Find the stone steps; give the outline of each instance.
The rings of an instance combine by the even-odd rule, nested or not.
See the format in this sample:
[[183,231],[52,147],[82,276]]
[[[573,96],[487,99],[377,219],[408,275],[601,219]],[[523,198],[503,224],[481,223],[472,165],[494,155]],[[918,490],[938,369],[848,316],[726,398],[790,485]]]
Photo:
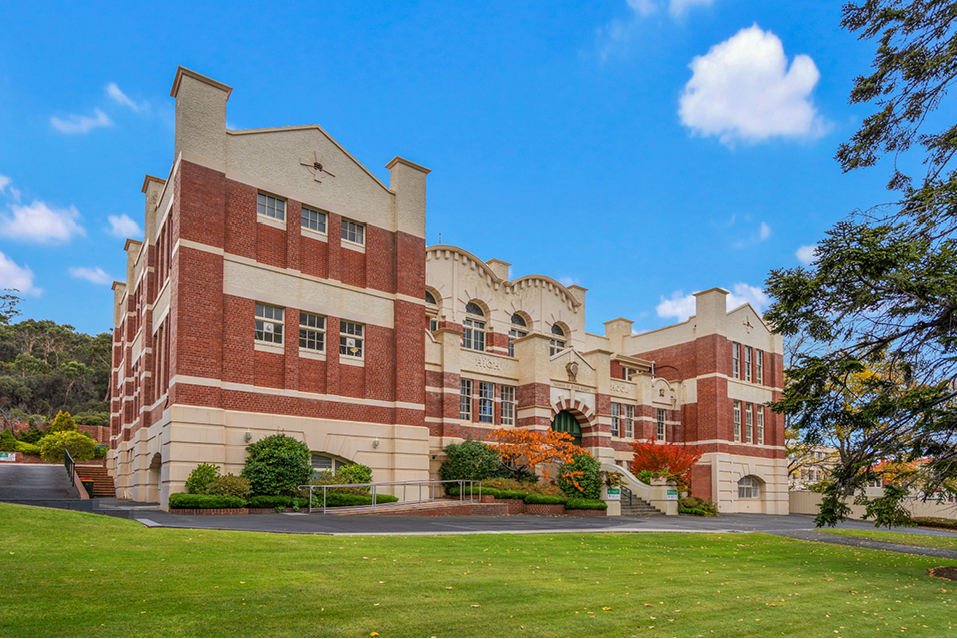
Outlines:
[[89,478],[94,480],[93,498],[106,497],[116,497],[115,491],[115,487],[113,479],[109,474],[106,468],[102,466],[86,465],[77,464],[75,468],[78,475],[82,478]]
[[633,494],[626,486],[621,486],[621,516],[632,517],[662,515],[663,513],[659,510]]

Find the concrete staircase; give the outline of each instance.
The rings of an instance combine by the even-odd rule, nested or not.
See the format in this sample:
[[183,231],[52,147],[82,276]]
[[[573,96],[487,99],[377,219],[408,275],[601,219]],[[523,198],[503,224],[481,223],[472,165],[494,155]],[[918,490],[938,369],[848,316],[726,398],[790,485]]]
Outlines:
[[663,513],[632,493],[627,486],[621,485],[621,516],[630,517],[635,517],[657,515],[662,515]]
[[85,465],[77,464],[75,468],[78,475],[82,478],[89,478],[94,480],[93,498],[98,498],[103,497],[108,498],[112,498],[116,497],[114,481],[104,466],[94,465]]

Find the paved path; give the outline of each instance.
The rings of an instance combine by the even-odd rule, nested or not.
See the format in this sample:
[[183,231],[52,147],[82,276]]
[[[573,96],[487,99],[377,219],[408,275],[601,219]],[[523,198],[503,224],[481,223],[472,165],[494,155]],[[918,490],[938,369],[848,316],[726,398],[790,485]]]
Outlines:
[[66,499],[79,499],[78,492],[69,479],[63,465],[26,464],[12,463],[1,463],[0,468],[0,501],[7,500],[26,500],[41,499],[45,500]]
[[[780,536],[803,540],[887,551],[957,560],[957,550],[951,550],[885,542],[873,540],[868,540],[829,534],[812,530],[813,531],[789,531],[774,533]],[[905,532],[921,534],[934,534],[942,536],[955,536],[948,531],[933,531],[928,533],[928,529],[899,528],[891,530],[898,532]]]

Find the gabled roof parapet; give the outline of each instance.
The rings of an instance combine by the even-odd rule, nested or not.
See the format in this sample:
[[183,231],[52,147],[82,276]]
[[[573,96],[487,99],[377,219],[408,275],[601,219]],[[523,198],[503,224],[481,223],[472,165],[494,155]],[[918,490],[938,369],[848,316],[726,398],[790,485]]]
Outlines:
[[227,93],[227,100],[231,93],[232,87],[179,65],[178,67],[170,93],[171,97],[176,98],[180,87],[183,76],[192,78],[216,88],[223,90]]

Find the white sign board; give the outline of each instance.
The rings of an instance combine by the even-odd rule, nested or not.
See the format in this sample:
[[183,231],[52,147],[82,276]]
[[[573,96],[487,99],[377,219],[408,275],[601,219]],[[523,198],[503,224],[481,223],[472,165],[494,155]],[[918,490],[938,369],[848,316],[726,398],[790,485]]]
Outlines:
[[16,452],[0,452],[0,462],[6,461],[11,462],[16,462]]

